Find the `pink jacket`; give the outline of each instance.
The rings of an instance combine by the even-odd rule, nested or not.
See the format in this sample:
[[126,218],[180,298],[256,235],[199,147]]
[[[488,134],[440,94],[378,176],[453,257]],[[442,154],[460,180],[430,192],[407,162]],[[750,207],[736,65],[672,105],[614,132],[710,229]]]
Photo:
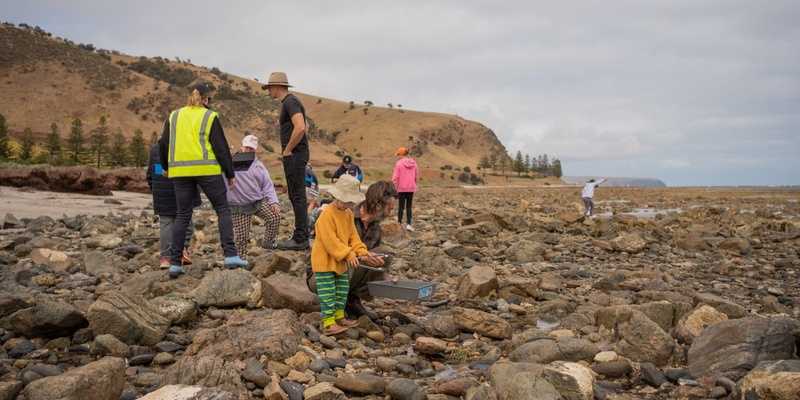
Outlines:
[[400,158],[395,165],[392,180],[399,192],[415,192],[417,187],[418,175],[417,163],[412,158]]

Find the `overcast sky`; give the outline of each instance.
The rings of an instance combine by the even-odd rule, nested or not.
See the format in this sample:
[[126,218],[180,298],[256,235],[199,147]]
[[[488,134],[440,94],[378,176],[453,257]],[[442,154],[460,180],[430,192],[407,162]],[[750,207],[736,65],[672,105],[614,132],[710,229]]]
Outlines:
[[494,131],[513,157],[518,150],[533,157],[544,154],[562,161],[564,175],[659,178],[669,186],[799,185],[800,177],[800,0],[542,1],[415,1],[209,1],[5,0],[0,20],[38,26],[56,36],[135,56],[190,59],[193,64],[217,68],[234,75],[266,81],[271,71],[285,71],[296,91],[359,104],[369,99],[377,106],[402,104],[404,109],[454,114],[481,123]]

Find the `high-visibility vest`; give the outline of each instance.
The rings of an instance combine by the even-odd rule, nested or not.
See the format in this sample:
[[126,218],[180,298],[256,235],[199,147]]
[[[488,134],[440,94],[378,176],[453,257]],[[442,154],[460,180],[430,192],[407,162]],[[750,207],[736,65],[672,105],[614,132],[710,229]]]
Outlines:
[[169,172],[169,178],[196,176],[221,175],[221,169],[209,141],[209,136],[213,120],[217,117],[217,113],[203,107],[186,106],[172,112],[169,117],[170,123]]

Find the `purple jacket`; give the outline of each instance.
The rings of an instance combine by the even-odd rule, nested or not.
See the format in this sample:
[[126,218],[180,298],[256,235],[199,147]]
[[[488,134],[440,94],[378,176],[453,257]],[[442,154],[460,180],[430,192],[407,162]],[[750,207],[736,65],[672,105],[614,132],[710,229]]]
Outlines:
[[265,198],[270,206],[279,204],[276,192],[268,171],[264,165],[256,158],[247,171],[235,171],[236,184],[233,190],[227,192],[228,203],[232,205],[249,205]]

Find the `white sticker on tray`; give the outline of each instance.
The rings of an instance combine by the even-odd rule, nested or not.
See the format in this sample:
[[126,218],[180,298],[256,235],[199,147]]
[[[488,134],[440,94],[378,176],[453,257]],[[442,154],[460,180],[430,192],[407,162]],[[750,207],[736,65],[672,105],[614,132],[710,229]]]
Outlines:
[[418,295],[418,299],[426,298],[427,297],[431,296],[433,287],[432,286],[428,286],[428,287],[421,288]]

